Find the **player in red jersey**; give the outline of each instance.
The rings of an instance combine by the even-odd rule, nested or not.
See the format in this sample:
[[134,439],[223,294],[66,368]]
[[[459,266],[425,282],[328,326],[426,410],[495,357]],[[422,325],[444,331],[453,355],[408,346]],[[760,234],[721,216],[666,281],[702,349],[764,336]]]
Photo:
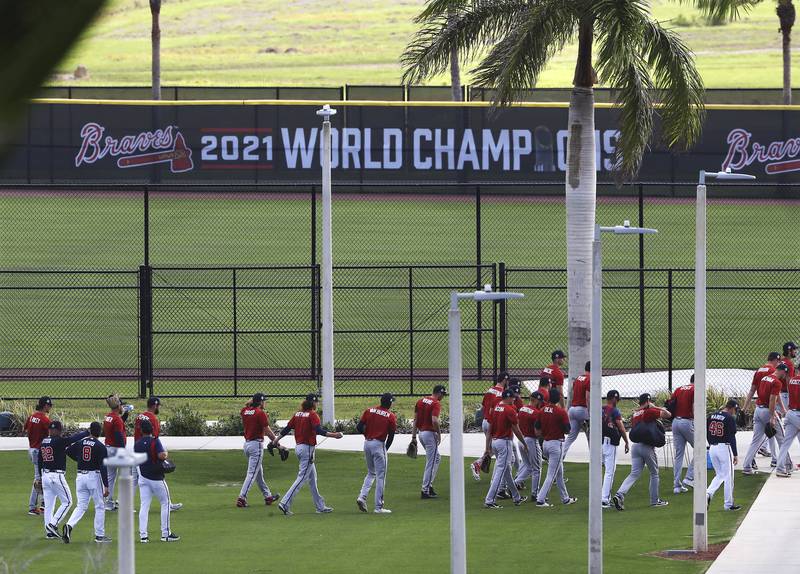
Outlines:
[[563,408],[565,406],[564,399],[564,390],[565,374],[561,368],[564,364],[566,360],[566,355],[562,350],[558,349],[551,354],[552,363],[549,366],[542,369],[540,376],[549,378],[553,389],[558,391],[561,398],[560,406]]
[[527,448],[527,454],[525,464],[515,478],[518,490],[522,490],[524,486],[524,480],[531,477],[531,500],[535,499],[538,493],[541,476],[542,453],[535,427],[543,405],[543,395],[535,390],[530,396],[529,403],[518,410],[518,418],[520,430],[524,437],[524,441]]
[[492,409],[489,426],[489,435],[486,439],[484,456],[491,456],[492,452],[496,455],[496,463],[492,478],[491,485],[485,499],[485,508],[498,509],[503,507],[496,504],[497,495],[503,482],[509,486],[514,502],[518,506],[528,499],[522,496],[517,489],[511,473],[512,437],[516,436],[524,445],[524,437],[519,429],[517,411],[513,406],[514,394],[511,389],[506,389],[502,392],[501,401]]
[[52,399],[48,396],[44,396],[39,399],[36,409],[27,419],[24,426],[24,430],[28,437],[29,445],[29,457],[34,467],[34,479],[29,500],[29,515],[38,516],[44,512],[39,505],[39,499],[41,495],[41,469],[39,465],[39,451],[42,440],[48,436],[50,421],[48,414],[52,407]]
[[[502,372],[495,377],[495,384],[484,393],[481,410],[483,414],[482,429],[488,441],[490,437],[489,432],[490,417],[495,405],[501,401],[502,393],[507,387],[510,379],[508,373]],[[480,476],[481,464],[484,458],[479,458],[470,465],[470,469],[474,480],[480,481]]]
[[[160,409],[160,398],[152,396],[147,399],[147,409],[135,417],[134,422],[134,443],[138,442],[143,436],[142,429],[142,424],[145,420],[150,423],[152,428],[152,436],[154,439],[160,437],[160,423],[158,416]],[[139,476],[138,467],[133,468],[133,476],[134,490],[138,485],[138,480]],[[170,500],[170,511],[174,512],[180,510],[184,504],[180,503],[172,503]]]
[[296,444],[295,452],[299,462],[298,476],[278,505],[279,509],[287,516],[292,515],[291,506],[293,499],[307,481],[313,498],[317,513],[330,513],[333,509],[327,506],[317,487],[317,475],[314,456],[317,435],[339,439],[343,436],[341,432],[331,432],[322,427],[320,419],[316,411],[319,398],[316,394],[311,393],[306,396],[300,411],[296,412],[278,436],[273,441],[273,446],[280,447],[279,441],[293,430]]
[[265,435],[273,442],[276,437],[269,425],[269,417],[263,409],[266,399],[266,395],[262,393],[255,393],[252,399],[241,409],[240,414],[243,423],[245,444],[244,453],[248,460],[248,467],[246,477],[236,502],[237,507],[243,508],[248,506],[247,496],[255,480],[263,495],[266,505],[270,505],[281,497],[279,493],[272,493],[264,479],[263,462],[264,439]]
[[544,404],[549,404],[549,392],[552,387],[552,383],[550,377],[540,377],[537,391],[542,395]]
[[[783,381],[788,379],[788,368],[785,364],[780,363],[773,374],[762,376],[757,391],[756,407],[753,419],[753,438],[743,463],[743,475],[753,475],[752,465],[756,452],[764,441],[766,425],[771,424],[776,432],[775,437],[780,448],[784,441],[783,429],[777,415],[777,407],[780,402],[780,393]],[[778,465],[779,470],[789,473],[791,469],[784,469]],[[747,399],[746,404],[752,399],[752,389]],[[777,448],[775,451],[777,464]]]
[[673,491],[675,495],[687,492],[689,487],[693,487],[693,460],[689,462],[685,478],[681,479],[687,442],[694,447],[694,375],[692,375],[689,384],[680,386],[674,390],[669,400],[672,408],[669,409],[673,416],[672,428],[674,451],[674,461],[673,470],[674,478]]
[[387,463],[387,452],[393,441],[397,426],[396,416],[390,409],[395,399],[391,393],[384,393],[381,397],[379,406],[369,408],[364,411],[356,429],[365,436],[364,449],[365,457],[368,471],[356,502],[359,509],[363,512],[367,512],[366,499],[373,484],[376,484],[374,514],[390,514],[391,510],[384,507],[384,492]]
[[[763,377],[774,373],[777,366],[781,361],[781,357],[780,353],[774,352],[770,352],[766,363],[755,371],[751,385],[750,393],[744,404],[743,410],[749,413],[750,402],[757,390],[760,382]],[[764,440],[764,444],[760,445],[758,452],[761,456],[772,457],[772,465],[774,466],[778,463],[776,458],[777,454],[776,442],[774,438]],[[750,469],[757,470],[755,459],[753,459]],[[748,468],[743,469],[748,471]]]
[[547,475],[537,495],[536,507],[547,507],[551,506],[547,501],[548,494],[555,481],[559,489],[561,500],[564,505],[570,505],[577,502],[577,498],[569,496],[564,479],[563,460],[563,450],[564,436],[571,429],[568,414],[559,404],[562,400],[559,391],[552,389],[549,397],[550,403],[543,406],[536,424],[536,428],[543,440],[542,448],[544,457],[548,462],[548,470]]
[[[133,410],[133,405],[124,405],[118,395],[112,394],[107,397],[106,401],[111,410],[105,417],[103,423],[103,433],[109,457],[113,457],[117,448],[125,448],[127,439],[125,424],[129,414]],[[108,496],[106,500],[106,511],[113,511],[118,509],[118,502],[114,498],[114,488],[118,472],[117,467],[108,467]]]
[[[782,350],[784,351],[780,361],[788,367],[788,376],[787,381],[795,377],[795,363],[797,355],[797,344],[791,341],[784,343]],[[784,408],[788,408],[789,397],[788,396],[788,387],[786,383],[784,383],[781,392],[781,396]],[[781,411],[781,415],[785,416],[786,411]]]
[[574,380],[571,395],[572,399],[568,414],[570,422],[570,430],[564,444],[564,457],[566,457],[568,451],[571,446],[584,426],[589,420],[589,412],[590,374],[590,361],[585,362],[585,372]]
[[436,477],[441,459],[438,448],[441,441],[440,422],[439,417],[441,410],[441,401],[446,394],[446,388],[442,385],[436,385],[431,396],[420,398],[415,405],[415,414],[411,440],[415,442],[419,432],[419,440],[425,449],[426,457],[425,469],[423,474],[421,499],[437,498],[437,494],[433,488],[433,483]]
[[788,459],[788,452],[796,437],[800,442],[800,374],[797,374],[789,380],[787,385],[788,391],[788,410],[785,421],[785,434],[784,441],[780,449],[778,456],[778,463],[783,466],[784,470],[776,470],[776,476],[783,477],[791,477],[792,467],[791,463]]

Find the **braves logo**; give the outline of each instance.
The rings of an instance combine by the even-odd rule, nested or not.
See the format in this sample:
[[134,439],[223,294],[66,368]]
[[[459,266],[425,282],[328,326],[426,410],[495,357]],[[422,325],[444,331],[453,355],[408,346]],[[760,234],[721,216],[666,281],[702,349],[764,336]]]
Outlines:
[[83,164],[92,164],[106,156],[117,157],[117,167],[126,168],[163,163],[169,163],[170,170],[174,174],[193,170],[192,151],[186,145],[183,135],[173,126],[153,131],[147,131],[134,135],[126,135],[118,139],[111,136],[105,136],[105,127],[91,121],[83,126],[80,133],[82,139],[80,148],[75,158],[75,166],[78,167]]
[[768,144],[764,144],[757,142],[752,142],[752,133],[740,128],[731,131],[727,138],[729,149],[721,167],[723,171],[729,169],[736,171],[755,163],[764,163],[766,174],[777,174],[800,171],[800,159],[796,159],[800,154],[800,138],[792,138],[782,141],[774,141]]

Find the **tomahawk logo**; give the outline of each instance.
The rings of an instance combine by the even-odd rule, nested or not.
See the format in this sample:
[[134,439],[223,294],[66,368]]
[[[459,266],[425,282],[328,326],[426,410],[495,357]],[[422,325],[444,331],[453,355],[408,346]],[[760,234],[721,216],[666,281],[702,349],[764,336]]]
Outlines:
[[756,163],[765,164],[765,173],[773,175],[791,172],[800,171],[800,144],[800,138],[792,138],[781,141],[774,141],[767,144],[752,141],[752,134],[744,129],[734,129],[728,134],[727,141],[729,147],[727,155],[722,165],[722,171],[729,169],[736,171]]
[[108,156],[117,157],[117,167],[128,168],[168,162],[171,173],[178,173],[193,170],[192,151],[186,145],[183,135],[173,126],[151,132],[141,132],[135,135],[126,135],[118,139],[111,136],[104,136],[105,128],[97,123],[91,122],[84,125],[80,133],[82,140],[80,148],[75,158],[75,166],[79,167],[83,164],[92,164]]

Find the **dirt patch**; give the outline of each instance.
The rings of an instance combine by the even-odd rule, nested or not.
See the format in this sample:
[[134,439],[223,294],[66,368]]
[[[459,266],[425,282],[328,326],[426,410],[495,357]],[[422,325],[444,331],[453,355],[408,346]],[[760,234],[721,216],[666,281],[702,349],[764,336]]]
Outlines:
[[693,561],[714,561],[724,549],[729,542],[723,542],[709,545],[708,550],[704,552],[696,553],[690,551],[670,550],[650,553],[647,555],[656,556],[662,558],[674,560]]

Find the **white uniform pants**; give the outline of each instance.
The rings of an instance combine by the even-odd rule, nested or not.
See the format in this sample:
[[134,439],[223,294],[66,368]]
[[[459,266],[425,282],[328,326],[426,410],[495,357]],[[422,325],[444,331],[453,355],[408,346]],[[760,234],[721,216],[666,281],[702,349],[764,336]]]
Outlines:
[[715,476],[707,490],[707,495],[712,498],[720,486],[724,483],[724,508],[731,508],[734,504],[733,492],[734,490],[734,479],[733,456],[730,446],[726,443],[710,445],[709,453],[713,467],[715,472]]
[[524,466],[515,479],[516,483],[521,483],[527,478],[531,477],[531,498],[537,497],[541,476],[542,452],[538,439],[534,437],[525,437],[525,443],[528,449],[526,459],[523,455],[524,462]]
[[657,503],[659,499],[659,489],[660,481],[656,451],[652,446],[640,443],[634,443],[631,449],[632,468],[630,473],[623,482],[617,492],[623,498],[638,479],[642,472],[646,465],[650,472],[649,488],[651,505]]
[[171,531],[170,524],[170,500],[168,488],[164,480],[152,480],[140,475],[138,480],[140,493],[139,528],[140,538],[148,537],[148,531],[149,511],[152,498],[157,498],[160,505],[161,537],[167,537]]
[[494,504],[500,487],[503,482],[511,491],[512,496],[515,501],[519,500],[521,496],[515,484],[511,474],[511,469],[513,446],[511,439],[492,439],[492,450],[496,457],[496,462],[492,477],[490,488],[485,499],[486,504]]
[[[42,474],[42,482],[45,508],[44,521],[45,526],[49,524],[56,526],[62,521],[72,504],[72,498],[64,473],[60,472],[51,472],[44,470]],[[57,498],[61,502],[57,511],[55,508],[55,502]]]
[[[675,459],[674,460],[674,487],[677,488],[681,486],[682,480],[682,473],[684,462],[686,446],[687,443],[694,446],[694,423],[693,419],[679,418],[675,418],[672,424],[673,439]],[[693,459],[688,464],[685,480],[689,481],[693,481],[694,476]]]
[[436,477],[441,459],[438,447],[437,437],[435,432],[426,430],[419,433],[419,439],[425,451],[426,461],[422,484],[422,492],[428,494]]
[[609,437],[603,437],[602,448],[603,465],[605,470],[602,487],[602,502],[609,503],[610,499],[610,493],[614,480],[616,465],[616,461],[617,445],[613,445]]
[[573,406],[568,409],[568,414],[570,425],[570,431],[564,443],[563,456],[566,457],[568,450],[577,438],[582,428],[584,422],[589,421],[589,412],[587,407],[579,406]]
[[[29,448],[29,457],[34,467],[34,481],[42,479],[38,461],[39,453],[39,448]],[[38,507],[38,503],[39,493],[33,485],[32,487],[29,502],[29,509],[32,510]]]
[[564,440],[545,440],[542,446],[543,456],[548,462],[548,471],[544,482],[537,495],[537,502],[544,503],[554,482],[557,484],[562,502],[568,499],[569,495],[564,481],[563,462],[563,452]]
[[271,496],[271,492],[264,479],[263,466],[263,454],[264,450],[262,441],[254,440],[244,442],[244,453],[248,460],[248,468],[246,478],[242,486],[240,493],[240,498],[245,498],[255,481],[262,493],[265,498]]
[[293,484],[282,498],[281,503],[287,510],[290,509],[293,499],[305,483],[308,482],[316,510],[322,510],[325,506],[325,501],[318,491],[317,482],[317,474],[314,459],[315,446],[304,444],[297,444],[295,450],[299,463],[298,475]]
[[784,440],[778,455],[778,464],[780,468],[783,464],[786,468],[792,469],[791,459],[789,457],[789,450],[796,437],[800,442],[800,412],[790,409],[785,418]]
[[77,504],[67,523],[69,526],[74,528],[81,519],[87,510],[91,498],[94,505],[94,531],[96,537],[103,537],[105,534],[104,528],[105,520],[105,506],[103,496],[103,485],[101,475],[99,471],[93,471],[83,472],[79,471],[76,477],[76,492]]
[[365,501],[374,483],[375,485],[375,509],[379,509],[383,508],[384,502],[384,492],[387,467],[387,457],[385,445],[382,441],[376,440],[366,440],[364,444],[364,452],[368,472],[365,478],[358,498]]

